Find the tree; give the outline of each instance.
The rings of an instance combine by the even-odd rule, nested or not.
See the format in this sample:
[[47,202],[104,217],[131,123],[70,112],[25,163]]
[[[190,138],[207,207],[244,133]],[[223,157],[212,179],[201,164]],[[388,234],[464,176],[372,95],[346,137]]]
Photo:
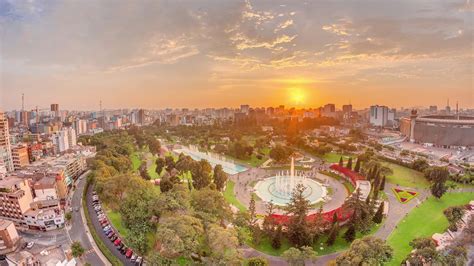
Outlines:
[[269,266],[269,263],[267,259],[263,257],[255,257],[248,259],[246,263],[247,266]]
[[273,233],[272,242],[271,244],[274,249],[279,249],[281,246],[282,234],[283,234],[282,230],[282,226],[280,225],[279,224],[274,234]]
[[173,181],[172,183],[169,177],[162,177],[160,181],[160,190],[163,194],[164,193],[172,189],[173,187]]
[[148,172],[147,166],[146,162],[144,162],[140,165],[139,169],[139,173],[142,178],[146,180],[150,180],[151,178]]
[[165,159],[165,165],[166,171],[171,172],[171,170],[175,168],[175,162],[173,156],[166,156]]
[[444,210],[443,212],[447,219],[450,224],[450,229],[454,231],[457,231],[457,224],[462,218],[464,216],[465,210],[464,206],[453,206]]
[[157,155],[160,153],[161,147],[161,143],[154,137],[151,136],[147,138],[147,144],[151,153],[156,156]]
[[280,163],[287,161],[292,152],[288,147],[284,147],[280,145],[278,145],[270,151],[270,158],[271,158],[277,162]]
[[415,265],[423,265],[427,264],[436,263],[433,265],[437,265],[437,263],[441,263],[442,257],[436,249],[436,243],[430,238],[416,238],[410,242],[410,246],[414,249],[414,252],[410,253],[406,259],[410,264]]
[[360,189],[357,189],[354,195],[348,198],[344,205],[346,208],[352,210],[353,212],[350,223],[354,224],[354,225],[357,231],[366,231],[370,226],[368,219],[364,219],[364,217],[368,217],[370,213],[369,214],[370,210],[369,207],[365,202],[360,199]]
[[382,265],[387,262],[391,260],[393,255],[393,250],[385,241],[371,236],[368,236],[361,239],[357,239],[353,242],[348,250],[336,258],[336,265]]
[[328,246],[332,246],[334,244],[337,237],[339,233],[339,224],[337,221],[332,227],[327,240],[326,243]]
[[255,197],[252,193],[249,205],[249,225],[252,229],[254,227],[257,221],[257,219],[256,214],[257,216],[256,209],[256,204]]
[[385,188],[386,179],[385,174],[382,178],[382,179],[381,183],[379,187],[379,191],[383,191]]
[[208,161],[203,159],[193,166],[192,172],[193,184],[194,188],[198,189],[198,190],[208,186],[210,184],[212,180],[211,179],[212,167]]
[[449,171],[444,167],[434,167],[428,171],[428,179],[431,180],[431,185],[430,189],[433,196],[439,199],[440,198],[447,192],[448,188],[446,185],[446,181],[448,180],[449,176]]
[[180,255],[189,254],[198,251],[201,245],[201,237],[204,233],[204,228],[201,221],[197,218],[187,215],[182,215],[178,216],[172,216],[161,219],[157,232],[157,238],[159,242],[159,250],[162,256],[169,258],[173,258]]
[[339,162],[339,166],[343,167],[343,159],[341,155]]
[[71,221],[72,217],[72,213],[71,212],[67,212],[65,215],[66,220],[69,222]]
[[351,170],[352,170],[352,157],[349,157],[346,167],[347,168]]
[[344,234],[344,238],[348,243],[352,243],[355,240],[356,236],[356,230],[354,225],[352,224],[350,224],[348,228]]
[[71,250],[73,257],[77,258],[82,257],[85,252],[85,250],[82,246],[80,242],[76,241],[74,241],[71,246]]
[[222,221],[226,219],[230,219],[232,215],[229,205],[226,201],[223,196],[219,191],[213,190],[209,188],[205,188],[200,190],[193,190],[191,197],[191,204],[195,212],[195,216],[201,219],[206,222],[218,222]]
[[281,256],[287,261],[290,266],[304,266],[305,264],[305,260],[310,260],[314,263],[316,259],[317,253],[318,252],[314,251],[312,247],[308,246],[304,246],[300,249],[292,247],[284,252]]
[[157,157],[156,163],[157,167],[156,168],[156,173],[159,175],[161,175],[162,172],[164,167],[165,167],[166,163],[164,159],[160,157],[158,159]]
[[378,223],[376,224],[380,224],[382,222],[383,218],[384,206],[384,202],[382,201],[378,208],[376,213],[375,214],[373,218],[373,222]]
[[358,156],[356,163],[355,168],[354,166],[354,171],[358,173],[360,170],[360,160]]
[[412,164],[412,168],[415,170],[422,172],[424,172],[429,166],[428,162],[425,159],[419,158],[415,160],[414,160]]
[[292,194],[292,198],[287,206],[287,214],[291,216],[288,227],[288,237],[291,243],[298,247],[310,245],[312,241],[311,231],[306,219],[310,206],[309,201],[304,197],[305,186],[299,183],[294,190]]
[[214,183],[219,191],[222,191],[225,186],[226,183],[228,178],[227,174],[224,171],[222,166],[220,165],[216,165],[214,169],[213,177],[214,181]]
[[224,228],[218,225],[212,224],[208,230],[207,235],[207,239],[211,251],[210,258],[212,262],[211,264],[220,265],[239,265],[242,259],[238,249],[239,243],[236,231],[232,228]]

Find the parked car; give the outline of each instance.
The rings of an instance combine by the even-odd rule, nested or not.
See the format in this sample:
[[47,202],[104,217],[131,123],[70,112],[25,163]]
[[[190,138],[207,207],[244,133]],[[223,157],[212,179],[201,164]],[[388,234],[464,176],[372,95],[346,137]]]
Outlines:
[[124,245],[125,244],[121,243],[117,246],[117,250],[120,250]]
[[135,262],[137,257],[136,253],[135,255],[134,253],[131,258],[130,257],[131,262]]
[[125,245],[120,249],[120,253],[123,255],[125,255],[128,249]]
[[135,264],[137,266],[141,266],[143,259],[143,258],[139,256],[140,257],[137,257]]
[[126,255],[125,253],[126,258],[131,258],[132,254],[133,254],[133,250],[129,248],[126,253]]
[[107,225],[107,226],[103,228],[103,230],[104,232],[109,230],[110,228],[111,230],[111,226],[109,225]]
[[118,238],[114,241],[114,245],[117,246],[121,243],[121,239],[119,238]]
[[115,235],[111,237],[110,240],[111,242],[115,242],[118,238],[118,237],[119,236]]
[[115,233],[113,231],[109,231],[111,232],[107,233],[107,237],[110,239]]
[[26,247],[27,249],[31,249],[35,244],[35,242],[29,242]]

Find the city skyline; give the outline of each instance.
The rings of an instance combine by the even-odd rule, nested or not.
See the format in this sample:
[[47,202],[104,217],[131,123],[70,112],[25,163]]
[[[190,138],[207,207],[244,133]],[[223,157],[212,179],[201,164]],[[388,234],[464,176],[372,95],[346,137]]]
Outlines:
[[87,3],[59,2],[3,1],[0,6],[0,24],[2,28],[0,105],[4,110],[21,109],[21,94],[25,93],[25,106],[29,111],[37,106],[47,107],[52,103],[60,103],[61,109],[98,110],[100,99],[106,109],[142,107],[149,109],[176,108],[237,107],[241,104],[263,107],[280,105],[315,108],[331,102],[339,106],[350,103],[356,108],[365,108],[376,103],[396,108],[435,105],[443,109],[449,97],[452,108],[458,101],[461,108],[474,108],[474,94],[472,75],[473,4],[469,1],[400,1],[388,3],[333,1],[309,1],[300,3],[249,1],[230,1],[217,5],[212,1],[202,1],[127,3],[112,5],[105,0]]

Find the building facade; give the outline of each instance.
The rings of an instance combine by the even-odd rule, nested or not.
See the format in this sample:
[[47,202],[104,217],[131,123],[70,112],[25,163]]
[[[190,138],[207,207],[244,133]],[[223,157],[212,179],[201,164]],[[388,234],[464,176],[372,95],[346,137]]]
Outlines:
[[30,209],[30,205],[33,201],[33,196],[27,180],[15,177],[6,177],[0,181],[0,218],[12,221],[16,226],[26,226],[26,223],[24,219],[24,214]]
[[28,147],[25,145],[18,145],[12,148],[12,159],[15,171],[16,170],[18,170],[28,165],[29,165],[29,158]]
[[14,171],[14,167],[13,162],[11,151],[11,146],[10,139],[8,122],[6,118],[6,115],[2,112],[0,112],[0,165],[3,165],[6,169],[8,171]]

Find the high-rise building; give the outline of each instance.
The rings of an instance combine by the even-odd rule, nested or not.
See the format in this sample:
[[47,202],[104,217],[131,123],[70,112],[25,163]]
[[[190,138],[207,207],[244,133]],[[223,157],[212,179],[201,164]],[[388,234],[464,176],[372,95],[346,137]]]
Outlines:
[[143,125],[145,124],[145,111],[142,109],[141,108],[138,112],[138,124]]
[[14,171],[14,167],[12,158],[11,149],[9,130],[8,122],[4,113],[0,111],[0,165],[3,165],[6,170],[9,171]]
[[0,210],[0,218],[8,220],[14,222],[16,226],[27,226],[23,215],[30,209],[30,205],[33,201],[33,198],[30,186],[29,185],[28,180],[15,177],[6,177],[0,181],[0,206],[4,206]]
[[343,105],[342,108],[344,114],[351,113],[352,111],[352,105],[350,104],[346,105]]
[[436,113],[438,109],[436,105],[431,105],[433,106],[429,106],[429,112],[434,113]]
[[66,151],[69,150],[69,142],[68,131],[66,130],[60,130],[62,131],[55,132],[52,137],[53,144],[56,146],[56,152],[61,153]]
[[87,133],[87,120],[80,119],[76,119],[73,124],[74,128],[76,132],[76,136],[79,136],[84,134]]
[[250,109],[250,106],[248,105],[241,105],[240,108],[240,112],[243,113],[248,114]]
[[59,104],[51,104],[51,112],[54,112],[55,116],[55,117],[59,117]]
[[12,147],[12,158],[15,171],[16,170],[18,170],[28,165],[29,165],[29,160],[28,149],[26,145],[21,145],[21,144],[14,147]]
[[370,114],[369,121],[372,126],[376,126],[380,127],[391,126],[395,121],[395,109],[390,109],[386,106],[382,106],[376,105],[370,107]]

